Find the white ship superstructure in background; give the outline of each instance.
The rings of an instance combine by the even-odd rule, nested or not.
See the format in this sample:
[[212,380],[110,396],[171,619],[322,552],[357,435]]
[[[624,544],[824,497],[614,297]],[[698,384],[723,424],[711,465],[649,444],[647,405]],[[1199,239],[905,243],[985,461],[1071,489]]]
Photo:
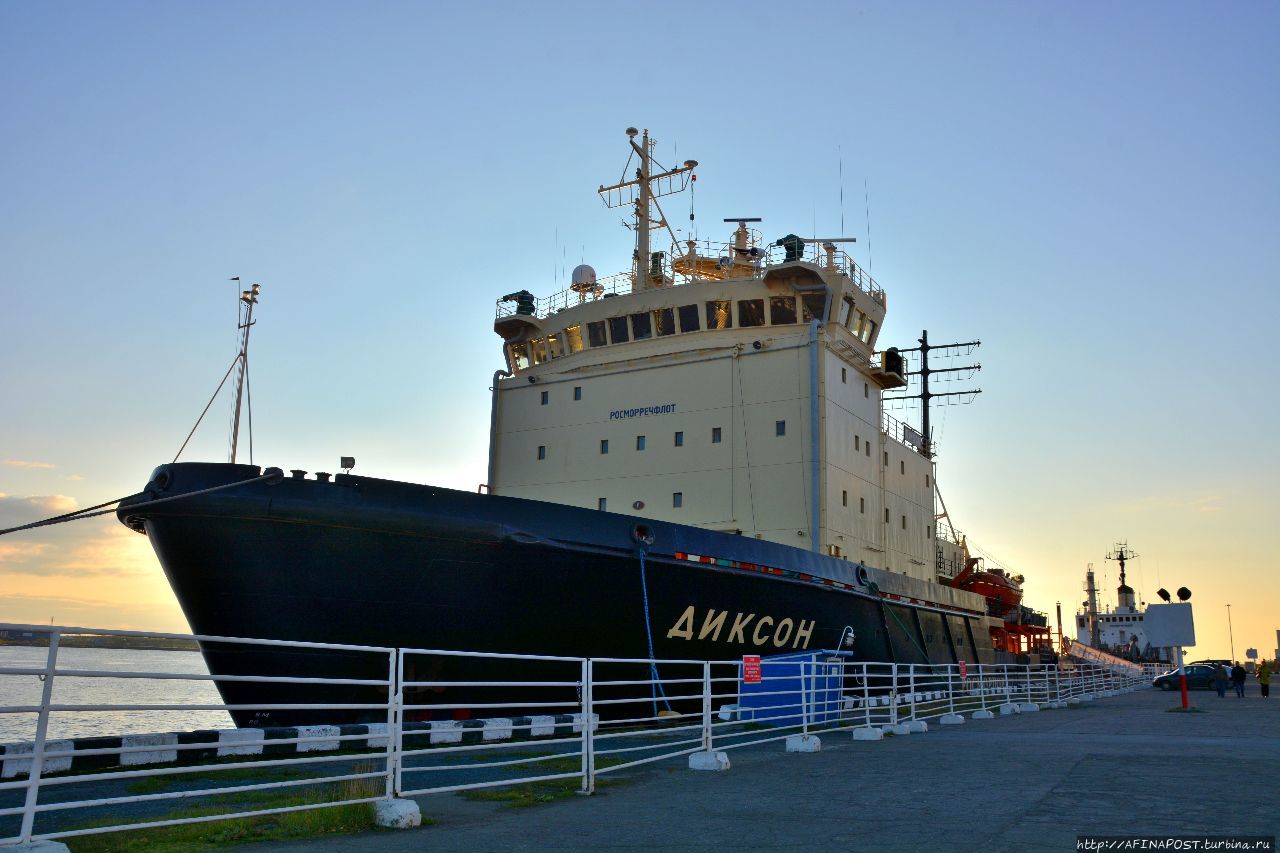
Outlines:
[[[540,301],[524,290],[499,301],[495,329],[502,338],[510,375],[495,377],[489,487],[496,494],[622,512],[801,547],[932,583],[936,583],[934,468],[926,437],[885,414],[882,393],[908,384],[902,353],[875,349],[887,305],[884,290],[838,246],[848,239],[788,236],[766,244],[748,219],[728,219],[725,243],[677,241],[658,205],[658,196],[688,186],[695,160],[668,171],[652,161],[653,139],[630,128],[635,179],[599,189],[609,207],[633,206],[638,248],[631,271],[601,279],[586,265],[575,269],[570,289]],[[649,251],[650,231],[671,235],[671,251]]]
[[1107,559],[1118,561],[1120,568],[1120,584],[1117,588],[1117,603],[1115,607],[1100,606],[1094,571],[1091,563],[1086,574],[1085,588],[1087,596],[1076,616],[1077,642],[1099,649],[1129,660],[1150,659],[1169,660],[1168,650],[1149,646],[1143,627],[1146,602],[1139,602],[1133,588],[1126,582],[1126,563],[1138,556],[1128,548],[1127,543],[1118,543]]

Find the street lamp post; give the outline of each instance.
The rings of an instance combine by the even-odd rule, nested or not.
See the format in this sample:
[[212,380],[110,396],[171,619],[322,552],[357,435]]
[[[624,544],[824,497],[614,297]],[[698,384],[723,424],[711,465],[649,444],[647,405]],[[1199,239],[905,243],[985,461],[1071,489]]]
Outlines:
[[1231,606],[1228,602],[1226,606],[1228,612],[1229,634],[1229,638],[1231,649],[1231,659],[1234,663],[1235,660],[1233,634],[1231,619]]

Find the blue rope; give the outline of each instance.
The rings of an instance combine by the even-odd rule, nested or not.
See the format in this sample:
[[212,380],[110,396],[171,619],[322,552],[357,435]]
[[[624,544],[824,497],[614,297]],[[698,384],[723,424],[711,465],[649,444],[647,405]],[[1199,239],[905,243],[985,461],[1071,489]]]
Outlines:
[[651,693],[653,704],[653,717],[658,717],[657,696],[660,692],[667,710],[672,711],[669,702],[661,685],[655,658],[647,590],[645,559],[645,550],[642,544],[637,550],[639,557],[640,563],[645,625],[648,644],[648,655],[650,659],[651,679]]

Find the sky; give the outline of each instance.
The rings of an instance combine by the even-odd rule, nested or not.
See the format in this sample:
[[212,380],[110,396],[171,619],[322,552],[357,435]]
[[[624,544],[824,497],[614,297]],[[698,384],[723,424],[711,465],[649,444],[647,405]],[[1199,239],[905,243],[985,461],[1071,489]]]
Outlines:
[[[473,490],[485,477],[490,377],[504,362],[491,325],[494,299],[514,290],[559,291],[579,261],[607,274],[628,268],[632,239],[594,192],[623,173],[628,125],[651,129],[662,161],[700,160],[693,206],[698,237],[727,239],[722,217],[761,216],[764,236],[841,230],[859,240],[851,252],[889,294],[881,344],[980,339],[979,398],[935,415],[939,483],[954,523],[993,558],[1026,576],[1026,603],[1050,613],[1061,600],[1069,630],[1090,562],[1112,602],[1118,570],[1103,558],[1121,540],[1138,552],[1129,580],[1150,601],[1159,586],[1193,590],[1199,658],[1274,654],[1280,618],[1277,449],[1268,432],[1280,416],[1272,335],[1280,308],[1280,133],[1276,2],[988,3],[684,3],[132,2],[0,3],[0,528],[131,494],[174,455],[235,355],[237,276],[264,287],[252,347],[255,463],[330,472],[349,454],[361,473]],[[185,631],[186,625],[147,542],[108,517],[0,537],[0,620]],[[230,397],[221,396],[182,457],[225,461]],[[688,229],[688,195],[673,198],[668,216]]]

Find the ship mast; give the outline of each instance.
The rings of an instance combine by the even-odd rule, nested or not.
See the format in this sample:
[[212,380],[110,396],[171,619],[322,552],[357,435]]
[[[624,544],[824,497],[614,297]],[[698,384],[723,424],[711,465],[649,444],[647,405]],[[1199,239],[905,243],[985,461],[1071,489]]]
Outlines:
[[[239,366],[236,384],[236,393],[231,435],[230,463],[235,464],[237,455],[240,423],[243,399],[248,375],[248,352],[250,333],[253,322],[253,310],[261,290],[261,285],[256,283],[248,290],[243,291],[240,297],[241,307],[241,314],[244,320],[238,327],[242,332],[241,345],[237,360]],[[252,419],[250,402],[250,443],[252,443]]]
[[[598,192],[607,207],[612,208],[633,204],[635,222],[633,227],[636,233],[634,292],[643,291],[662,284],[655,284],[653,270],[655,255],[651,251],[650,231],[655,225],[668,228],[674,244],[675,236],[662,213],[657,201],[659,197],[682,191],[688,187],[694,169],[699,163],[695,160],[686,160],[681,167],[668,170],[656,162],[652,154],[656,141],[650,137],[648,129],[642,132],[633,126],[626,129],[632,153],[627,165],[638,155],[639,161],[634,178],[606,187],[601,185]],[[659,219],[653,220],[650,213],[653,208],[658,209]],[[637,135],[642,136],[639,144],[634,140]],[[654,174],[655,165],[660,171]]]

